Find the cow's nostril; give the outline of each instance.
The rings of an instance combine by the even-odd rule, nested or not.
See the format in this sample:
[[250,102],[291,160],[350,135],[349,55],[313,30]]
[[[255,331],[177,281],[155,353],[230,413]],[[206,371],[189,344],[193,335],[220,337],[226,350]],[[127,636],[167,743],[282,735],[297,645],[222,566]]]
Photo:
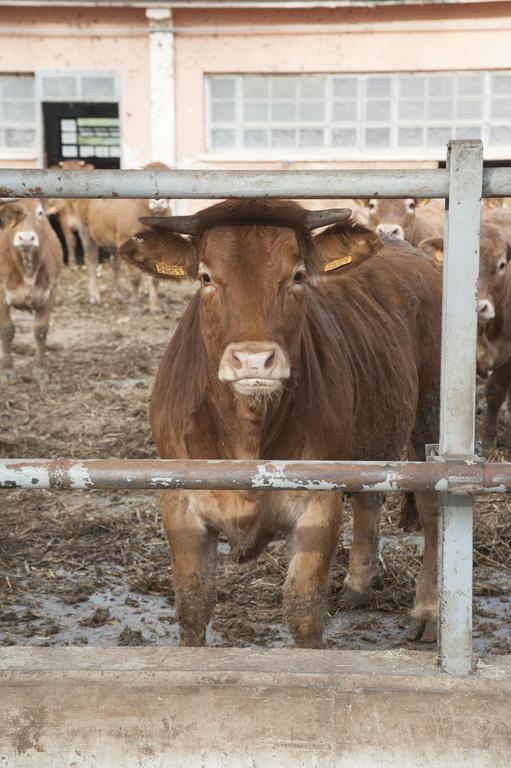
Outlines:
[[241,369],[243,364],[241,360],[239,358],[234,350],[231,350],[231,363],[233,367],[237,369]]
[[269,368],[273,367],[275,360],[275,351],[273,350],[269,355],[266,361],[265,362],[265,368],[269,369]]

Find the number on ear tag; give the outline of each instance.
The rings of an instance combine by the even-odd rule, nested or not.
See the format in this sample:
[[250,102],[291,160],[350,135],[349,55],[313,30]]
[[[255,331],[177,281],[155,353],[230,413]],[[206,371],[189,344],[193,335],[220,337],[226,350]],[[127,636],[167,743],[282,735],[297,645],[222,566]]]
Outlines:
[[183,276],[186,274],[184,269],[182,267],[175,265],[169,265],[162,262],[156,264],[156,271],[160,274],[171,276]]
[[353,258],[349,255],[344,257],[331,261],[324,266],[324,272],[328,272],[334,270],[351,263]]

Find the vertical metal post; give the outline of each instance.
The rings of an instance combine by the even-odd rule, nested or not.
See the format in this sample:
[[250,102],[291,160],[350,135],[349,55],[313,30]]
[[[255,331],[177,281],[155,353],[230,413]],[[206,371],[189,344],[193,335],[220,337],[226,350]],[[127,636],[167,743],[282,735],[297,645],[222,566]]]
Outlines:
[[[447,165],[450,175],[448,201],[446,207],[445,252],[443,271],[442,369],[441,384],[440,455],[445,458],[474,456],[475,422],[477,313],[477,295],[479,262],[480,208],[482,187],[483,150],[481,141],[451,141],[448,146]],[[439,653],[442,670],[454,674],[466,674],[472,670],[472,555],[473,497],[445,494],[441,498],[441,515],[439,535]]]

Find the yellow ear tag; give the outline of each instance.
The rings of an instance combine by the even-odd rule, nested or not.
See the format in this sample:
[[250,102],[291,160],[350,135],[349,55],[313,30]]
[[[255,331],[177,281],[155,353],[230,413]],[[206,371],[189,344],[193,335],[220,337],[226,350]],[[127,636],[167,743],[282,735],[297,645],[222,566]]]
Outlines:
[[184,269],[182,267],[175,265],[169,265],[162,262],[155,265],[156,271],[160,274],[171,276],[183,276],[186,274]]
[[444,259],[444,254],[442,250],[438,249],[435,252],[434,257],[436,261],[442,263]]
[[324,272],[328,272],[339,268],[348,264],[352,263],[352,257],[348,255],[344,257],[331,261],[326,264],[324,268]]

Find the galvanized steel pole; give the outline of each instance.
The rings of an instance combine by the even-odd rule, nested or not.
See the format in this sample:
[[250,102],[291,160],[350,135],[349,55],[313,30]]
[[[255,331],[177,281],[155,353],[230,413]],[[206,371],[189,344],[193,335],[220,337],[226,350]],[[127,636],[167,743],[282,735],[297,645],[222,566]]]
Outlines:
[[[447,166],[450,176],[445,235],[445,258],[443,268],[442,373],[441,380],[440,453],[442,459],[461,458],[474,459],[476,375],[477,301],[483,150],[481,141],[452,141],[448,147]],[[442,669],[452,674],[466,674],[472,670],[472,555],[473,498],[469,496],[442,495],[439,541],[439,652]]]

